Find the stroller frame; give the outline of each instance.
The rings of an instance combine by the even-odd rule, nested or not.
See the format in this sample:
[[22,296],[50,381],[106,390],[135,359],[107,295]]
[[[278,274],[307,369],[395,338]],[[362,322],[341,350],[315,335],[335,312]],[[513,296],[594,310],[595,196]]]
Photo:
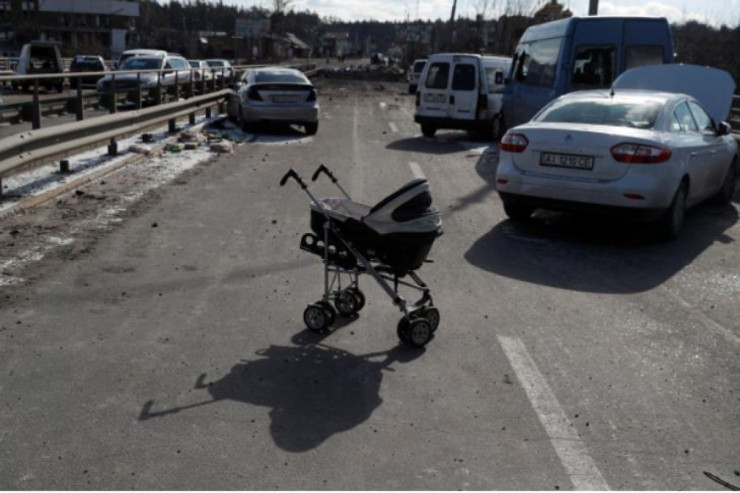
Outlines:
[[[370,274],[404,315],[397,325],[397,334],[403,343],[416,347],[422,347],[432,340],[439,323],[439,311],[434,306],[430,290],[424,281],[412,270],[405,272],[413,282],[408,282],[401,279],[402,275],[378,261],[373,262],[357,249],[334,224],[332,219],[321,201],[317,200],[301,177],[291,168],[283,177],[280,182],[281,187],[291,178],[297,182],[325,218],[322,239],[311,233],[303,234],[299,248],[322,257],[324,268],[324,291],[321,300],[308,306],[304,312],[304,321],[309,329],[318,332],[324,332],[335,322],[337,313],[346,317],[353,317],[365,306],[365,296],[359,288],[359,278],[361,274]],[[313,183],[323,173],[327,176],[348,200],[353,200],[329,169],[322,163],[312,176]],[[410,303],[398,293],[400,285],[423,293],[421,298],[414,303]],[[347,283],[342,284],[343,275],[349,278]],[[337,239],[340,244],[332,243],[331,238]],[[340,252],[339,247],[345,248],[347,252]],[[349,258],[354,266],[349,267]]]

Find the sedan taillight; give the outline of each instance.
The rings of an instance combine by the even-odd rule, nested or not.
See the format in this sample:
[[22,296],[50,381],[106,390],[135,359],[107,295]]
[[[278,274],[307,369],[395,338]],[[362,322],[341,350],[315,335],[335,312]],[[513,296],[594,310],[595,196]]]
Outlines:
[[524,151],[528,145],[528,139],[523,134],[507,132],[501,140],[500,149],[502,151],[516,153],[520,153]]
[[259,93],[257,89],[257,87],[251,87],[247,92],[247,97],[252,100],[258,101],[262,101],[263,100]]
[[613,157],[617,162],[648,164],[666,162],[671,156],[671,151],[666,148],[635,143],[621,143],[612,147],[610,150]]

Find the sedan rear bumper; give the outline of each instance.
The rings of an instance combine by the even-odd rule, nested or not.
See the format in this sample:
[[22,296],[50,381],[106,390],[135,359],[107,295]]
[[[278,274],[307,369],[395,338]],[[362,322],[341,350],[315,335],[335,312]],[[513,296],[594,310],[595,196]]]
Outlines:
[[252,107],[242,106],[242,117],[245,122],[273,121],[291,123],[317,123],[319,116],[319,107],[317,105],[310,107],[279,107],[275,106],[263,107]]

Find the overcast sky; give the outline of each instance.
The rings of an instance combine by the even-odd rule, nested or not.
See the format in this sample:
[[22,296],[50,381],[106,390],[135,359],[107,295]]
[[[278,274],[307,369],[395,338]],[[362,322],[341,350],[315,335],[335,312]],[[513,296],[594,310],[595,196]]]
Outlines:
[[[377,20],[403,20],[408,17],[426,19],[449,18],[453,0],[293,0],[292,5],[297,10],[312,10],[323,16],[333,16],[348,20],[372,19]],[[670,21],[677,22],[694,19],[715,24],[724,23],[732,27],[740,24],[740,0],[599,0],[599,15],[635,15],[666,16]],[[477,6],[486,0],[458,0],[457,15],[473,17]],[[588,0],[560,0],[577,15],[586,15],[588,10]],[[254,5],[270,8],[273,2],[269,0],[224,0],[224,2],[248,7]],[[536,5],[548,0],[517,0],[525,4]],[[503,5],[507,0],[488,0],[488,4]]]

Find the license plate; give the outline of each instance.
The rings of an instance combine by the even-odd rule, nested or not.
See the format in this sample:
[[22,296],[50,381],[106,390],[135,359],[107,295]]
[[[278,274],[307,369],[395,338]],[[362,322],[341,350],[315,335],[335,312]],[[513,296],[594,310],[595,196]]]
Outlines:
[[595,157],[591,156],[564,154],[543,152],[540,155],[540,165],[545,166],[569,168],[587,170],[593,170],[594,158]]
[[297,96],[277,95],[272,97],[273,102],[280,103],[294,103],[298,101],[298,100]]
[[446,100],[446,96],[445,94],[441,94],[425,93],[424,96],[424,101],[430,103],[444,103]]

